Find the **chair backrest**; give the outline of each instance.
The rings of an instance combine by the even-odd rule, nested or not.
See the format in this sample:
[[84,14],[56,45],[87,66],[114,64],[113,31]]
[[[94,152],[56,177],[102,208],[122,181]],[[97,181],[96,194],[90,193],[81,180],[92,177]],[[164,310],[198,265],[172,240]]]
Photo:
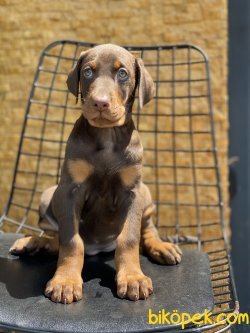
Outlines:
[[[162,236],[172,235],[178,238],[183,235],[191,235],[196,246],[207,251],[213,247],[215,241],[220,248],[224,246],[224,230],[222,201],[212,112],[209,69],[207,57],[201,49],[191,45],[172,45],[174,46],[127,47],[127,49],[143,59],[156,84],[155,98],[140,112],[136,100],[133,111],[134,121],[140,133],[144,148],[144,181],[149,186],[156,205],[155,222]],[[42,232],[37,226],[38,217],[37,213],[40,195],[43,190],[59,181],[66,141],[74,122],[80,115],[80,105],[75,105],[75,98],[67,91],[66,81],[67,75],[82,51],[95,45],[93,44],[71,41],[58,41],[48,46],[42,53],[32,87],[25,116],[11,192],[5,213],[0,220],[2,230],[27,233]]]

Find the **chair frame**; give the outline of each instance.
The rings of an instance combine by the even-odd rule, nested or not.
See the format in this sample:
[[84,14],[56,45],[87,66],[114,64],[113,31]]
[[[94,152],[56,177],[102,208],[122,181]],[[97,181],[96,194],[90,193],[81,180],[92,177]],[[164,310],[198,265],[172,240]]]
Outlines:
[[[184,246],[196,247],[199,251],[213,242],[215,249],[207,251],[210,259],[211,279],[213,286],[215,305],[213,317],[222,312],[239,314],[239,305],[236,292],[224,219],[224,211],[216,143],[211,94],[211,84],[209,64],[206,54],[197,46],[186,44],[179,45],[145,46],[124,46],[130,51],[139,53],[143,59],[146,53],[155,52],[156,64],[152,65],[146,63],[146,66],[156,69],[156,86],[155,113],[140,111],[137,105],[137,112],[133,113],[139,131],[148,135],[153,135],[155,145],[151,150],[154,156],[152,164],[148,163],[145,167],[154,168],[155,179],[146,183],[155,187],[156,217],[156,225],[161,231],[169,227],[160,224],[159,219],[161,206],[174,207],[176,214],[176,224],[170,228],[177,230],[173,240]],[[60,138],[57,142],[60,145],[57,171],[53,176],[56,183],[59,179],[63,153],[66,117],[66,111],[71,110],[80,110],[80,106],[70,105],[68,89],[57,88],[66,95],[64,104],[56,104],[51,101],[52,94],[57,90],[54,85],[58,75],[65,75],[67,74],[58,70],[61,59],[70,61],[72,66],[76,61],[79,50],[93,47],[97,44],[68,40],[61,40],[50,44],[42,52],[34,78],[25,114],[11,188],[10,195],[4,212],[0,219],[0,232],[4,232],[7,224],[15,233],[28,232],[43,235],[43,231],[37,227],[29,224],[27,217],[33,209],[31,204],[35,194],[40,191],[37,188],[40,161],[43,157],[42,147],[45,141],[44,135],[47,122],[54,123],[48,119],[49,108],[58,108],[63,110],[62,124]],[[207,112],[199,115],[207,117],[210,128],[207,132],[211,140],[211,153],[214,163],[212,169],[215,179],[215,186],[218,196],[218,201],[210,205],[218,212],[219,220],[208,225],[203,224],[200,217],[202,208],[209,208],[210,204],[206,202],[202,205],[199,201],[199,187],[203,186],[205,191],[212,184],[201,184],[197,179],[195,160],[196,156],[201,150],[194,147],[194,135],[199,133],[193,130],[192,120],[197,115],[192,112],[192,102],[194,98],[207,100]],[[195,207],[197,226],[188,225],[184,227],[197,229],[197,241],[184,240],[178,232],[184,228],[180,221],[180,211],[185,204],[178,201],[178,190],[183,184],[178,182],[176,156],[178,152],[191,154],[192,165],[190,169],[193,176],[194,203],[187,203],[186,206]],[[174,202],[161,202],[160,195],[160,186],[167,185],[161,180],[159,168],[164,169],[158,162],[159,156],[161,152],[173,153],[173,165],[165,167],[173,172],[173,189]],[[182,115],[176,115],[176,101],[181,98],[189,104],[186,116],[189,121],[189,129],[186,133],[190,141],[190,150],[176,148],[175,136],[177,132],[175,120]],[[45,108],[45,117],[36,120],[42,122],[41,133],[41,139],[32,138],[39,141],[39,153],[24,152],[25,142],[28,138],[27,131],[31,118],[35,121],[36,116],[32,116],[31,111],[34,105],[39,105]],[[172,148],[160,149],[158,145],[159,124],[158,119],[155,123],[153,131],[148,129],[140,131],[139,125],[142,117],[164,119],[165,116],[172,121],[172,128],[162,134],[169,133],[172,137]],[[171,101],[171,112],[167,115],[161,114],[159,110],[160,106],[159,86],[161,82],[159,78],[161,67],[170,67],[171,79],[163,81],[171,87],[172,95],[164,98]],[[32,188],[23,188],[18,185],[18,178],[21,174],[26,175],[29,171],[20,169],[21,158],[25,155],[39,159],[34,174],[34,184]],[[232,325],[225,320],[223,324],[200,325],[179,331],[178,327],[174,332],[226,332]],[[15,204],[15,197],[16,191],[31,191],[30,204],[24,207],[20,204]],[[218,228],[221,232],[221,237],[204,240],[201,239],[202,229],[207,228]],[[191,68],[196,62],[203,66],[206,77],[202,79],[191,79]],[[203,79],[206,93],[196,96],[192,95],[192,83],[201,83]],[[187,71],[187,78],[179,82],[175,77],[178,67],[184,65]],[[42,73],[50,73],[52,77],[50,86],[40,84],[39,80]],[[34,96],[39,89],[48,91],[48,96],[45,102],[36,100]],[[187,82],[187,94],[178,98],[176,92],[178,85]],[[56,59],[54,70],[46,69],[43,65],[44,61],[49,58]],[[23,218],[19,220],[11,215],[14,208],[26,210]],[[170,54],[171,62],[164,64],[159,64],[163,52]],[[74,48],[73,56],[64,56],[63,52],[66,46]],[[178,63],[178,52],[186,53],[186,61]],[[192,54],[196,54],[199,59],[193,61]],[[58,53],[53,53],[54,49],[59,49]],[[205,135],[206,131],[199,131]],[[53,122],[57,124],[57,119]]]

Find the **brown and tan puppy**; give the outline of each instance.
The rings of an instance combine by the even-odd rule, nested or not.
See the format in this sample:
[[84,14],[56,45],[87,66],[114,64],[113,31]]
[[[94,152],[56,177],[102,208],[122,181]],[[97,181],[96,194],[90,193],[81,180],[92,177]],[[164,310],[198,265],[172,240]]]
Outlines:
[[145,299],[153,292],[152,280],[143,274],[139,260],[139,246],[141,241],[146,252],[156,261],[162,264],[178,264],[181,260],[181,251],[177,245],[161,241],[152,221],[153,204],[149,190],[142,181],[142,162],[143,150],[138,133],[134,125],[131,115],[136,89],[138,89],[140,109],[153,98],[154,84],[141,59],[137,59],[125,49],[114,45],[108,44],[95,47],[81,54],[77,63],[69,74],[67,82],[69,91],[78,98],[79,85],[81,93],[82,114],[75,124],[67,143],[64,163],[59,184],[45,191],[42,196],[40,210],[40,226],[47,231],[58,231],[58,237],[52,238],[27,237],[16,241],[10,250],[11,254],[34,253],[44,248],[51,252],[59,251],[57,269],[53,277],[47,284],[44,294],[56,302],[69,303],[82,299],[82,270],[84,262],[84,253],[92,255],[102,251],[115,251],[117,294],[120,298],[128,298],[132,300]]

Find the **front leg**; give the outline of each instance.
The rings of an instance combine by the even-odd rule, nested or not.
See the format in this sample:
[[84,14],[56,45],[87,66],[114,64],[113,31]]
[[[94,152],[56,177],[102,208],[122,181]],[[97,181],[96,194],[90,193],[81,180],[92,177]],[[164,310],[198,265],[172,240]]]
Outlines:
[[84,247],[83,242],[78,232],[81,207],[77,200],[76,194],[72,194],[71,190],[67,185],[61,186],[59,185],[54,195],[52,202],[53,208],[53,212],[59,224],[59,254],[56,271],[52,279],[46,284],[45,295],[55,302],[60,302],[65,304],[80,300],[82,297],[82,279],[81,275],[84,261]]
[[140,191],[134,191],[135,196],[127,216],[123,229],[117,240],[117,245],[115,255],[117,290],[117,294],[121,299],[126,297],[136,302],[139,299],[146,299],[153,291],[151,279],[143,274],[140,266],[139,255],[140,232],[143,207],[143,198],[139,192]]

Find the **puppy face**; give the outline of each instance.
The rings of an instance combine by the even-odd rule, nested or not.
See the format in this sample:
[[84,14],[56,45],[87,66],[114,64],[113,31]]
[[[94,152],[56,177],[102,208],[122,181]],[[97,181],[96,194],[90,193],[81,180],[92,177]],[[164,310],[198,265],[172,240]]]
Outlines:
[[139,90],[139,103],[141,107],[153,98],[154,87],[152,79],[146,70],[141,59],[137,59],[125,49],[116,45],[107,44],[101,45],[82,53],[76,65],[70,73],[67,82],[69,90],[78,98],[79,84],[82,97],[82,111],[84,116],[92,126],[105,128],[124,125],[127,113],[131,111],[134,99],[136,87],[138,86]]

